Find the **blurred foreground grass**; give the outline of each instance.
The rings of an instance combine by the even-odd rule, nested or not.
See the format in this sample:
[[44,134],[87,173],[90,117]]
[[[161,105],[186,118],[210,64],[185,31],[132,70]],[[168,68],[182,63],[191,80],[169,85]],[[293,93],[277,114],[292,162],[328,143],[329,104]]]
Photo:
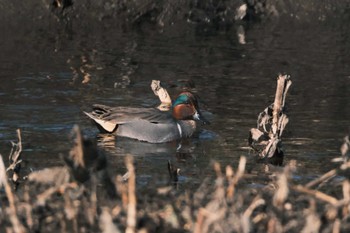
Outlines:
[[241,157],[237,169],[230,166],[223,167],[217,162],[212,163],[216,177],[205,179],[197,190],[177,190],[174,182],[170,180],[169,185],[137,187],[135,180],[136,175],[132,157],[127,157],[125,161],[128,172],[127,176],[110,177],[107,171],[107,160],[92,141],[83,138],[77,125],[73,130],[72,140],[74,145],[69,155],[65,156],[66,166],[50,168],[30,173],[26,180],[16,179],[18,187],[15,191],[11,188],[11,171],[6,172],[2,157],[0,161],[0,232],[7,232],[164,232],[350,232],[350,191],[349,172],[350,164],[347,160],[349,149],[349,137],[345,138],[341,151],[342,157],[338,158],[339,167],[306,184],[299,184],[291,178],[296,169],[296,161],[291,161],[284,167],[276,168],[274,172],[257,174],[266,181],[266,185],[258,187],[251,185],[254,178],[246,172],[247,157]]

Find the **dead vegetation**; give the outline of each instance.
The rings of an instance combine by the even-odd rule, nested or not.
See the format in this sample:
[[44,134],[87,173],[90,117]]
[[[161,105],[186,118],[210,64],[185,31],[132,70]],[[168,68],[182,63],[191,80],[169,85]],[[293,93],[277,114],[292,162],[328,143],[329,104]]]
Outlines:
[[[65,159],[67,166],[61,167],[49,168],[29,174],[28,179],[20,182],[19,188],[14,192],[10,184],[2,158],[0,160],[0,196],[1,200],[0,211],[0,232],[7,232],[140,232],[333,232],[346,232],[350,230],[350,183],[347,175],[350,167],[350,163],[347,159],[349,151],[349,141],[347,136],[341,149],[341,157],[336,161],[341,161],[339,167],[307,184],[297,184],[291,178],[296,169],[296,161],[291,161],[280,171],[274,174],[265,187],[249,187],[250,177],[245,171],[247,160],[243,155],[236,169],[228,165],[223,170],[220,164],[213,162],[213,168],[217,177],[204,180],[197,190],[178,191],[171,186],[138,188],[135,181],[136,175],[132,157],[127,157],[125,163],[128,170],[128,180],[123,179],[121,175],[111,178],[108,173],[106,159],[92,142],[82,137],[79,128],[75,126],[72,133],[74,146]],[[337,196],[322,190],[337,190]],[[329,180],[338,175],[337,182]],[[326,189],[319,189],[321,182]]]
[[258,155],[260,160],[266,160],[273,164],[278,165],[282,165],[283,161],[282,141],[281,139],[283,132],[285,128],[288,123],[289,119],[285,111],[286,96],[289,89],[292,83],[289,76],[285,75],[280,75],[277,79],[277,85],[274,103],[264,109],[264,111],[259,114],[257,122],[257,128],[251,128],[248,141],[251,148],[255,150]]
[[[66,166],[49,168],[23,175],[20,170],[22,148],[20,131],[18,129],[18,142],[13,144],[7,170],[0,155],[0,232],[14,233],[35,232],[102,232],[106,233],[125,232],[196,232],[240,232],[244,233],[253,232],[350,232],[350,185],[349,136],[345,137],[340,150],[342,155],[333,161],[340,163],[338,167],[305,184],[298,183],[292,178],[297,169],[296,162],[292,160],[272,174],[263,173],[259,175],[266,181],[264,186],[254,186],[252,176],[246,172],[247,158],[242,156],[237,167],[228,165],[224,167],[216,162],[212,162],[214,177],[207,178],[197,187],[190,190],[177,190],[173,184],[177,182],[178,169],[169,162],[168,166],[170,185],[160,186],[138,187],[136,183],[137,173],[131,156],[126,157],[125,166],[128,170],[127,175],[111,176],[108,171],[108,162],[106,156],[98,148],[95,140],[84,139],[78,126],[74,126],[71,136],[73,144],[71,151],[63,158]],[[262,157],[273,157],[277,152],[287,117],[284,112],[285,98],[291,80],[286,76],[279,76],[277,90],[274,104],[259,116],[258,127],[253,133],[260,131],[264,136],[265,143],[261,145],[264,149],[258,151]],[[152,82],[152,88],[157,94],[162,104],[168,95],[158,83]],[[18,188],[14,190],[9,180]]]

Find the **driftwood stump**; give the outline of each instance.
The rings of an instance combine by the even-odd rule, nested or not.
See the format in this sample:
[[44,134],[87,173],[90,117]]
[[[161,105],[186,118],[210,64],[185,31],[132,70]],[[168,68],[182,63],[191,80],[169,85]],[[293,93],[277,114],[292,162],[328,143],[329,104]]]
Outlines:
[[161,103],[160,104],[158,107],[159,110],[164,111],[169,111],[171,107],[172,102],[171,98],[169,94],[165,88],[161,86],[161,84],[159,80],[152,80],[151,87],[151,88],[156,96],[158,96]]
[[285,102],[287,93],[292,83],[288,75],[280,75],[277,79],[277,85],[274,103],[267,107],[264,111],[259,114],[257,122],[257,128],[251,128],[249,136],[249,144],[258,154],[259,159],[266,159],[270,162],[276,165],[282,165],[284,155],[282,150],[281,139],[282,134],[289,120],[285,112]]

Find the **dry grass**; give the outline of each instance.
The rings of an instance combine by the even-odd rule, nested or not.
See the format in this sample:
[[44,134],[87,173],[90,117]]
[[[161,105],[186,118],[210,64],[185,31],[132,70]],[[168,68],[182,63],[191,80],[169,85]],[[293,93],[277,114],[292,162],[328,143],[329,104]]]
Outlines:
[[[213,162],[214,177],[203,180],[199,187],[188,190],[178,190],[172,185],[177,182],[178,169],[169,162],[164,167],[168,166],[170,186],[137,187],[136,182],[137,175],[132,157],[128,156],[125,161],[125,165],[128,170],[127,175],[111,177],[107,168],[107,158],[98,149],[95,141],[84,139],[77,125],[72,130],[73,147],[65,158],[66,166],[49,168],[29,174],[26,180],[20,179],[20,166],[22,149],[20,131],[18,130],[18,142],[14,143],[9,160],[10,164],[7,170],[0,155],[0,232],[102,232],[106,233],[125,232],[131,233],[162,232],[192,232],[196,233],[219,232],[266,232],[270,233],[279,232],[350,232],[350,183],[349,178],[350,164],[348,160],[350,144],[348,135],[340,149],[341,157],[333,160],[341,163],[338,167],[306,184],[297,183],[291,178],[296,169],[296,161],[291,161],[281,169],[277,169],[273,174],[260,174],[256,177],[246,173],[247,158],[242,156],[237,167],[226,166],[224,171],[219,163]],[[283,112],[289,79],[285,76],[278,78],[278,84],[274,105],[266,111],[266,119],[259,117],[258,127],[251,132],[251,138],[256,144],[266,141],[260,145],[268,148],[268,140],[279,142],[273,150],[277,151],[285,125],[283,121],[287,119]],[[267,185],[263,187],[251,186],[252,182],[261,177]],[[274,156],[276,152],[264,153],[265,157]],[[18,188],[13,192],[9,180]]]
[[[223,171],[220,164],[212,163],[216,176],[211,179],[207,179],[195,190],[178,191],[171,186],[138,188],[135,183],[136,174],[131,156],[126,158],[126,165],[129,175],[126,181],[119,175],[111,180],[116,195],[110,195],[109,186],[105,181],[108,177],[103,166],[96,166],[96,162],[87,162],[86,155],[87,149],[94,151],[89,142],[81,137],[79,128],[75,127],[73,131],[75,145],[68,157],[80,163],[68,162],[67,166],[47,169],[30,174],[28,179],[20,184],[16,193],[11,189],[2,159],[0,159],[0,232],[104,232],[108,233],[119,232],[258,232],[348,232],[350,228],[350,182],[346,175],[350,166],[347,160],[348,149],[342,149],[342,162],[339,167],[305,185],[294,183],[291,177],[296,168],[294,160],[269,178],[269,183],[264,187],[256,188],[247,186],[251,181],[245,170],[247,159],[242,156],[237,169],[227,165]],[[325,182],[337,175],[343,175],[343,181]],[[88,178],[80,176],[82,166]],[[322,190],[313,187],[323,182]],[[349,147],[349,143],[345,138],[343,148]],[[331,194],[323,190],[333,190]]]

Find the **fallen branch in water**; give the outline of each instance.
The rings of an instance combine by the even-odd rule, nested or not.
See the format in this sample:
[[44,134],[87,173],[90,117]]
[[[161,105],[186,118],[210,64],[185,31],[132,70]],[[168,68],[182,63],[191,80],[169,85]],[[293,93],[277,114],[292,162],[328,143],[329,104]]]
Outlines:
[[257,124],[257,128],[251,128],[248,141],[250,146],[258,153],[260,159],[268,159],[272,163],[276,165],[282,165],[284,155],[282,150],[281,141],[281,137],[284,130],[289,120],[285,112],[285,101],[287,93],[292,83],[289,76],[285,75],[280,75],[277,79],[277,85],[274,103],[267,107],[264,111],[259,114]]

